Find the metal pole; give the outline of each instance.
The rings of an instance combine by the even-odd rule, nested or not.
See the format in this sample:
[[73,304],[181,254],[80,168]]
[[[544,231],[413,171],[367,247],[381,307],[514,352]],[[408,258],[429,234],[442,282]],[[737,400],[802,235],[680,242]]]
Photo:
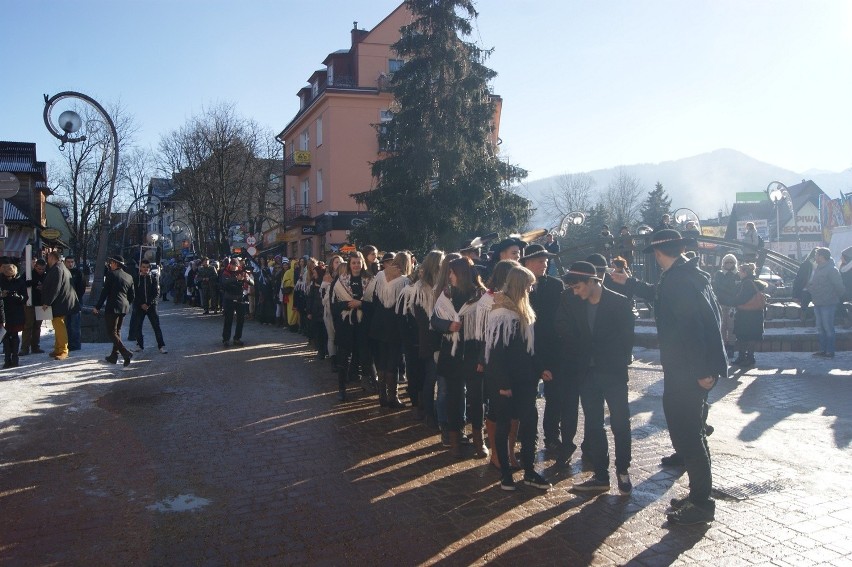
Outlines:
[[108,241],[111,224],[111,213],[119,161],[118,134],[113,121],[105,109],[94,99],[84,94],[73,91],[64,91],[49,98],[45,94],[45,106],[43,116],[45,124],[50,132],[64,143],[68,142],[72,143],[85,140],[85,136],[70,138],[68,132],[60,133],[50,121],[50,112],[56,103],[66,98],[76,98],[88,103],[96,109],[109,127],[112,138],[112,172],[110,178],[110,184],[105,213],[105,218],[101,225],[98,249],[97,253],[92,291],[89,297],[90,304],[95,305],[99,297],[104,280]]

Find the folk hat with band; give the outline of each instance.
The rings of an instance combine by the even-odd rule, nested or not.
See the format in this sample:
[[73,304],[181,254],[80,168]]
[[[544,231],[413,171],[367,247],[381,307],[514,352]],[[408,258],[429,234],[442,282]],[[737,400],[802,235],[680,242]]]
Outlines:
[[526,247],[528,243],[521,239],[519,235],[511,235],[503,240],[492,245],[491,248],[491,252],[497,257],[501,252],[513,246],[517,246],[523,251]]
[[568,284],[573,284],[590,279],[601,281],[601,279],[597,274],[595,266],[589,262],[583,261],[579,261],[571,264],[569,268],[563,276],[563,281]]
[[122,255],[115,255],[108,258],[108,262],[114,262],[118,264],[122,267],[125,267],[125,261]]
[[653,249],[661,245],[670,244],[679,244],[685,246],[696,244],[696,239],[692,238],[686,238],[682,237],[681,233],[674,229],[663,229],[652,233],[650,243],[643,251],[643,253],[648,253],[653,251]]
[[585,261],[594,265],[598,273],[602,273],[606,271],[607,265],[607,260],[602,254],[598,253],[593,253],[586,258]]
[[497,233],[490,233],[484,236],[478,236],[469,241],[462,242],[459,251],[460,253],[470,252],[481,249],[485,246],[492,240],[497,237]]
[[545,247],[540,244],[529,244],[524,250],[523,255],[520,260],[522,264],[527,260],[537,258],[555,258],[557,255],[546,250]]
[[387,252],[382,256],[381,261],[381,263],[384,263],[388,261],[392,261],[395,257],[395,253],[393,252]]

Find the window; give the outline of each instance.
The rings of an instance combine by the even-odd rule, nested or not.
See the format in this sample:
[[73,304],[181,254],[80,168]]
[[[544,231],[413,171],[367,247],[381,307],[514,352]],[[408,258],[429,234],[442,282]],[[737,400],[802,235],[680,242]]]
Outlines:
[[319,85],[318,87],[318,81],[314,81],[311,85],[311,92],[312,98],[315,98],[318,94]]
[[316,146],[318,147],[322,145],[323,141],[322,133],[323,123],[323,117],[321,116],[316,119]]
[[309,179],[305,178],[301,183],[302,193],[302,197],[301,204],[306,206],[309,202],[309,192],[310,188]]
[[317,171],[316,190],[317,195],[315,200],[318,202],[323,202],[323,173],[321,169]]
[[307,129],[303,131],[300,137],[300,149],[305,151],[309,150],[309,145],[310,141],[309,130]]
[[389,59],[389,72],[391,75],[400,69],[403,65],[405,61],[398,59]]
[[329,62],[331,63],[327,66],[327,84],[331,86],[332,85],[334,85],[334,71],[333,62]]

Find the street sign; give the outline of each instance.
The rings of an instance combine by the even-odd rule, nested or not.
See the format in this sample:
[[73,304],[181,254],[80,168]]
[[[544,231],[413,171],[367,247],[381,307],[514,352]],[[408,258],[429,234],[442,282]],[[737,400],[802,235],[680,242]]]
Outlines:
[[301,229],[302,235],[314,235],[317,233],[316,226],[312,225],[308,225],[306,226],[302,226]]
[[0,172],[0,199],[8,199],[15,196],[18,192],[20,188],[20,182],[14,174],[9,172]]
[[255,237],[253,236],[248,236],[246,239],[246,244],[250,246],[254,246],[257,242]]
[[257,252],[257,249],[253,246],[249,246],[247,249],[247,253],[251,256],[255,256]]
[[46,228],[41,231],[41,235],[43,239],[48,240],[54,240],[60,237],[62,233],[58,229],[52,228]]

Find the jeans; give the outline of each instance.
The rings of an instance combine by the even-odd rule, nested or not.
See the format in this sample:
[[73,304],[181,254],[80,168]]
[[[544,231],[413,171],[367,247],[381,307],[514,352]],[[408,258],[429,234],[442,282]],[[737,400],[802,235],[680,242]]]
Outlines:
[[158,348],[164,347],[165,345],[160,325],[159,315],[156,309],[156,305],[149,305],[147,312],[140,307],[135,307],[133,315],[131,318],[131,329],[130,333],[135,339],[140,347],[144,348],[144,338],[142,328],[145,318],[148,318],[154,331]]
[[689,479],[689,501],[700,507],[712,506],[711,493],[712,484],[711,461],[705,430],[705,418],[707,410],[707,391],[696,384],[695,388],[687,391],[669,392],[663,391],[663,408],[673,447],[678,455],[682,456]]
[[[557,393],[559,400],[560,417],[562,440],[559,458],[569,461],[578,446],[574,443],[578,427],[578,415],[580,404],[580,392],[582,380],[582,376],[567,373],[556,376],[552,382],[556,385]],[[588,418],[584,423],[584,430],[582,446],[584,452],[588,451],[588,440],[591,436],[588,431]]]
[[446,381],[446,400],[448,425],[450,431],[461,431],[466,423],[465,410],[469,403],[471,413],[469,417],[474,430],[481,429],[483,425],[484,410],[483,399],[483,373],[474,371],[463,377],[456,377]]
[[820,351],[830,354],[835,354],[835,316],[837,304],[825,305],[814,306],[815,321],[818,334],[819,345]]
[[610,411],[610,424],[615,444],[615,464],[617,473],[627,472],[631,462],[631,447],[630,414],[628,402],[628,391],[626,381],[609,379],[596,373],[590,369],[581,386],[581,400],[585,418],[585,429],[595,475],[598,480],[609,480],[608,470],[610,458],[605,430],[604,402]]
[[[438,385],[438,401],[436,404],[436,398],[435,389],[440,380],[437,374],[437,366],[432,355],[427,358],[422,360],[424,367],[424,376],[421,400],[422,408],[427,416],[435,416],[439,423],[446,423],[446,412],[445,399],[441,403],[441,396],[442,388]],[[445,388],[443,391],[445,397]]]
[[558,442],[560,437],[561,407],[559,392],[559,386],[554,379],[549,381],[543,381],[545,404],[542,421],[545,443]]
[[68,334],[68,346],[70,351],[81,350],[81,313],[79,311],[73,314],[69,314],[65,316],[65,321]]
[[536,404],[537,383],[531,382],[527,384],[512,384],[512,397],[501,396],[492,385],[489,389],[489,398],[496,424],[495,439],[497,456],[501,466],[501,471],[504,476],[510,475],[511,471],[509,467],[508,440],[512,419],[520,419],[519,436],[521,443],[521,460],[527,474],[534,472],[535,457],[538,427],[538,414]]

